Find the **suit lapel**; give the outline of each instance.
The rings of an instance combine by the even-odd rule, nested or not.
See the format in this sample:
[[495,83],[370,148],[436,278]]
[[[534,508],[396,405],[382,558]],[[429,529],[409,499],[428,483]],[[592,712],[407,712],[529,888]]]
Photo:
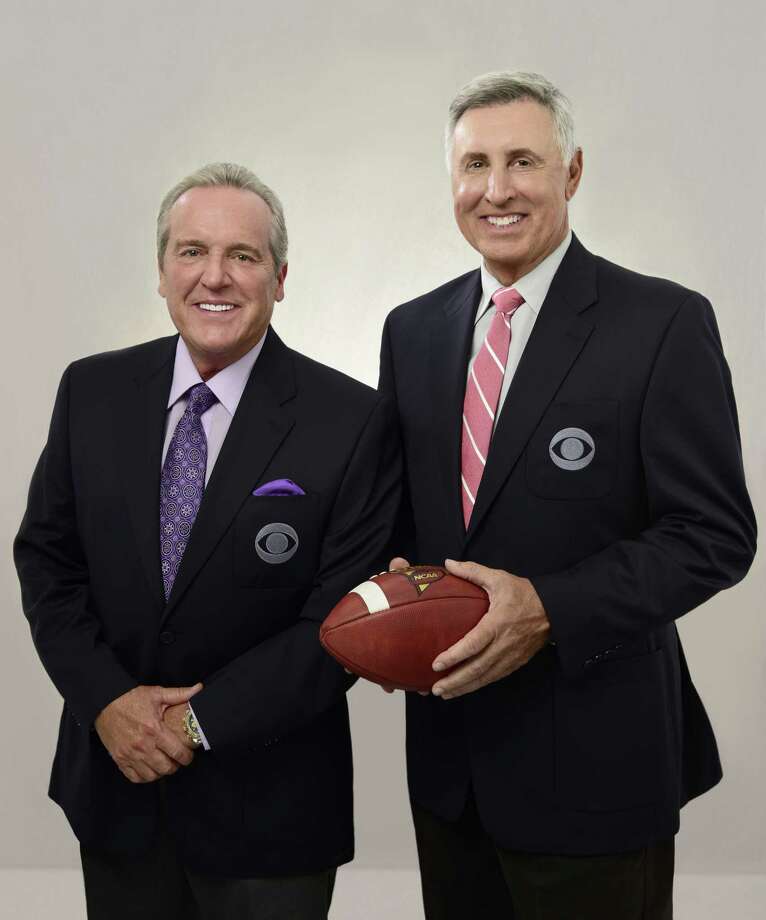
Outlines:
[[443,478],[441,493],[447,497],[448,526],[460,540],[464,532],[460,491],[460,449],[462,426],[462,410],[475,315],[481,296],[481,271],[473,271],[458,286],[452,297],[443,304],[441,313],[436,314],[431,332],[430,355],[430,378],[432,385],[431,401],[436,422],[435,433],[436,466]]
[[144,354],[140,367],[132,377],[126,379],[124,387],[114,407],[114,440],[128,515],[150,593],[159,608],[165,603],[160,565],[160,526],[159,513],[160,491],[160,468],[168,400],[173,374],[173,363],[178,335],[152,342]]
[[270,327],[264,345],[251,373],[204,493],[201,505],[166,608],[163,620],[171,613],[224,534],[274,454],[294,424],[294,419],[283,405],[294,396],[296,389],[293,364],[289,351]]
[[167,409],[167,401],[172,379],[177,335],[158,341],[148,360],[132,380],[128,380],[123,408],[116,413],[117,427],[115,440],[117,444],[130,520],[134,531],[136,543],[152,596],[156,599],[158,607],[164,604],[159,547],[159,488],[162,450]]
[[595,320],[585,310],[597,300],[595,258],[574,238],[554,278],[508,392],[491,444],[486,466],[478,492],[466,539],[471,540],[514,467],[536,427],[592,332]]

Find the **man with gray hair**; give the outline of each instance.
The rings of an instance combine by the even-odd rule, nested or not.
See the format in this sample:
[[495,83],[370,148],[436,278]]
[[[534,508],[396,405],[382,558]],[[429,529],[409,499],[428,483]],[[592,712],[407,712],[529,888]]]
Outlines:
[[[397,551],[421,563],[438,563],[487,590],[490,609],[474,629],[435,659],[432,694],[407,694],[408,777],[428,920],[515,918],[519,920],[667,920],[672,916],[673,844],[682,804],[713,786],[721,776],[715,738],[687,668],[674,620],[744,576],[755,552],[755,522],[744,482],[734,397],[711,306],[704,297],[670,282],[633,273],[588,253],[569,228],[568,205],[582,178],[583,156],[575,141],[569,102],[549,81],[535,74],[494,72],[468,83],[451,104],[445,142],[457,225],[482,258],[481,267],[395,309],[387,319],[382,342],[380,389],[396,402],[404,442],[406,501],[397,532]],[[392,569],[408,564],[403,555],[391,561]]]
[[14,546],[23,602],[40,658],[65,701],[49,795],[62,806],[80,842],[89,918],[188,920],[326,918],[337,866],[353,856],[351,747],[345,693],[351,681],[318,644],[318,626],[339,598],[380,567],[399,497],[400,464],[389,403],[369,388],[288,349],[270,326],[274,303],[283,300],[287,270],[287,233],[279,198],[245,167],[214,163],[185,178],[164,197],[157,223],[159,286],[179,335],[76,361],[64,373],[54,409],[49,438],[33,477],[26,514]]

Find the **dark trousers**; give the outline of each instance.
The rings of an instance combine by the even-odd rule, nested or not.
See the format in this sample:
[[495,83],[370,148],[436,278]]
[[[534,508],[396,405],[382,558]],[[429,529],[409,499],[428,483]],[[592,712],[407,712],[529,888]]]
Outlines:
[[335,869],[308,875],[271,878],[236,879],[206,876],[190,871],[180,863],[174,842],[163,818],[154,846],[146,853],[133,857],[117,856],[81,847],[88,920],[327,920],[336,873]]
[[575,856],[542,855],[503,850],[497,847],[482,828],[472,794],[463,814],[457,822],[445,821],[412,803],[426,920],[624,920],[672,920],[672,896],[674,861],[674,842],[672,838],[633,852],[607,855]]

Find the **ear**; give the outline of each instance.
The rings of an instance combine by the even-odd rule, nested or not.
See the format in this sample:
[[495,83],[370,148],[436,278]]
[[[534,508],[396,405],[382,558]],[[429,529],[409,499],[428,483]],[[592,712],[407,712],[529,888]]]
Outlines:
[[159,276],[158,291],[161,297],[166,298],[166,289],[165,276],[162,264],[160,262],[158,265]]
[[565,194],[567,201],[571,200],[576,192],[582,177],[583,167],[583,153],[581,148],[578,147],[569,165]]
[[276,302],[280,302],[284,299],[285,293],[284,287],[288,269],[288,265],[286,262],[280,269],[276,276],[277,282],[274,298]]

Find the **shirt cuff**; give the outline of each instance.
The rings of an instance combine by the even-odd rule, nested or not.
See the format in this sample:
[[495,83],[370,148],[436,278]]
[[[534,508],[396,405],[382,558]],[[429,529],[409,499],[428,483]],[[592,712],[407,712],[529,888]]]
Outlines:
[[198,733],[202,742],[203,748],[207,751],[212,750],[207,740],[201,725],[195,714],[191,704],[187,703],[196,724]]

